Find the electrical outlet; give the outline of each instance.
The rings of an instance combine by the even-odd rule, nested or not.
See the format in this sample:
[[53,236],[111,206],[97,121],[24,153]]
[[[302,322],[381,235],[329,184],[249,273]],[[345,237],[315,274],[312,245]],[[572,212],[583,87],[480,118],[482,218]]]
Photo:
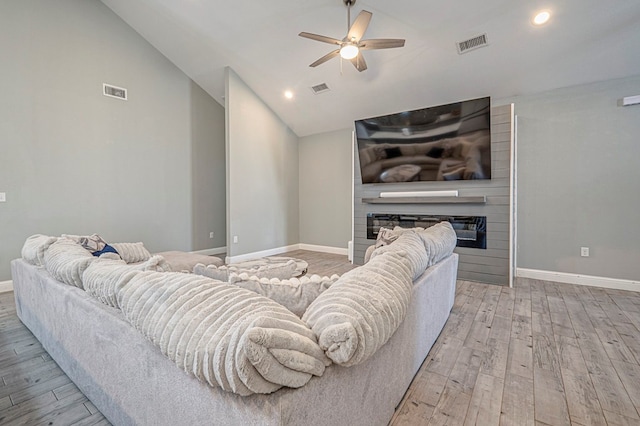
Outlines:
[[238,243],[238,236],[233,236],[233,243]]
[[589,248],[587,247],[581,247],[581,256],[584,257],[589,257]]
[[214,238],[214,233],[212,230],[209,234],[209,238],[212,239]]
[[6,193],[4,192],[0,192],[0,202],[6,202]]

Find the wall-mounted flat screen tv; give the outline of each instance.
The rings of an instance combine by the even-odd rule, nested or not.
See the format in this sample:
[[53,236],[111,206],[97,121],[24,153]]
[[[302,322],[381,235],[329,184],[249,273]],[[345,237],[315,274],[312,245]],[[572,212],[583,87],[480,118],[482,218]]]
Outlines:
[[356,137],[360,168],[363,184],[409,182],[491,179],[490,97],[487,97],[360,120],[355,121]]

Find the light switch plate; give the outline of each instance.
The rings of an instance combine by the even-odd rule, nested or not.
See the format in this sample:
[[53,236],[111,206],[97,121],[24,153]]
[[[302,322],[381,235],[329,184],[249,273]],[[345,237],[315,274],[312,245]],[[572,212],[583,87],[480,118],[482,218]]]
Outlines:
[[0,202],[6,202],[6,193],[4,192],[0,192]]

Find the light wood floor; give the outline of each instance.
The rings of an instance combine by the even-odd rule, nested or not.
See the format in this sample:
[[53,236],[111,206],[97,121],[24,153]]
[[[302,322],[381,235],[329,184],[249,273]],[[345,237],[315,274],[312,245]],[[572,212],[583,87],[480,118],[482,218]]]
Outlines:
[[[390,424],[396,425],[640,425],[640,293],[519,279],[513,289],[458,280],[455,304],[448,322],[399,406]],[[109,425],[107,421],[65,375],[16,316],[12,292],[0,295],[0,425]],[[352,268],[343,256],[297,251],[286,255],[303,259],[309,263],[308,273],[326,275],[345,272]]]

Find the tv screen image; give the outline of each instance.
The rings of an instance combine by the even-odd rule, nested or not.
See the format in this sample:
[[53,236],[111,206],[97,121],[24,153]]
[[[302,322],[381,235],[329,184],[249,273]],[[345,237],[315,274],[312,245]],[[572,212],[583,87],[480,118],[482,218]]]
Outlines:
[[356,137],[362,181],[363,184],[376,183],[384,183],[491,179],[490,96],[455,103],[359,120],[355,122]]

